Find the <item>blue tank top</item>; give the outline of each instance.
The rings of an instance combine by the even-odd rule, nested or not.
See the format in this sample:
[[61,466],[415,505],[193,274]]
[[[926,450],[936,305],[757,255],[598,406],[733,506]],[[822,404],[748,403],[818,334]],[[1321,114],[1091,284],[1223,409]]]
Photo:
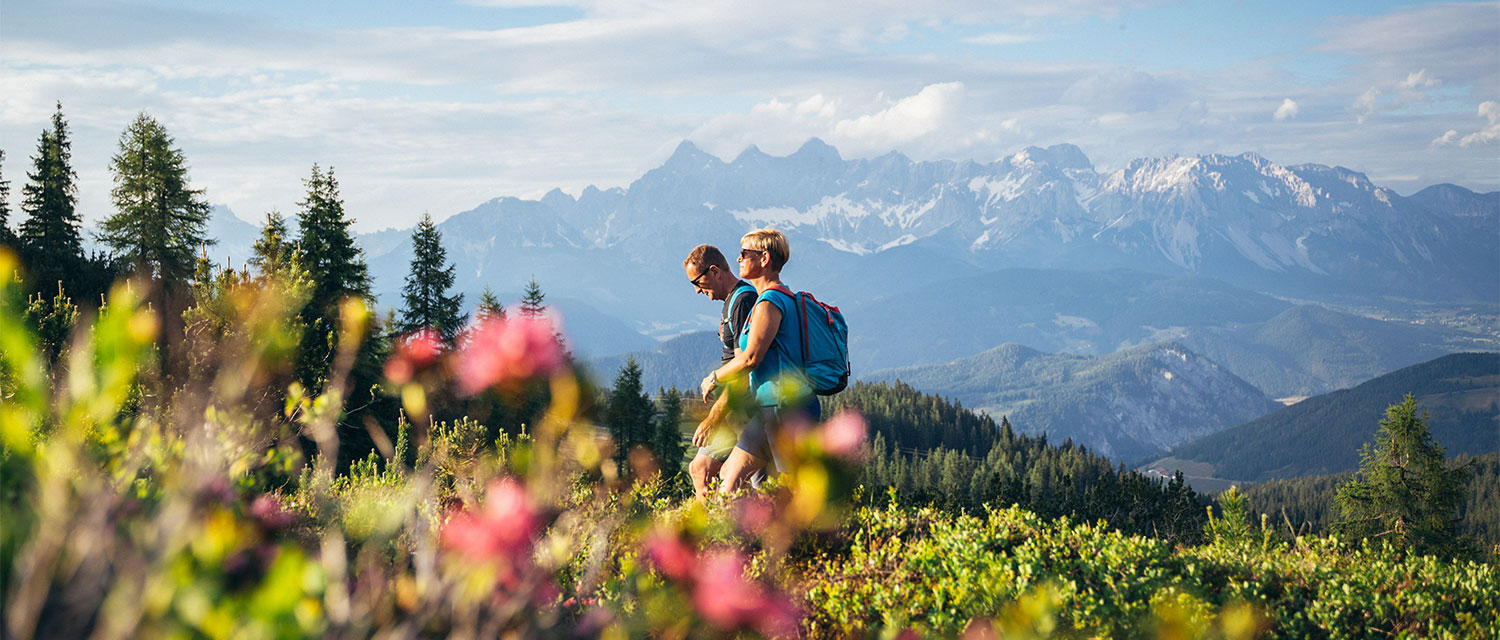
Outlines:
[[[777,306],[782,316],[776,333],[765,355],[757,367],[750,372],[750,387],[761,406],[799,406],[807,401],[812,394],[806,383],[801,379],[799,366],[801,331],[794,298],[778,290],[767,290],[759,295],[755,305],[768,301]],[[739,335],[739,349],[747,350],[750,328],[754,321],[754,311]]]

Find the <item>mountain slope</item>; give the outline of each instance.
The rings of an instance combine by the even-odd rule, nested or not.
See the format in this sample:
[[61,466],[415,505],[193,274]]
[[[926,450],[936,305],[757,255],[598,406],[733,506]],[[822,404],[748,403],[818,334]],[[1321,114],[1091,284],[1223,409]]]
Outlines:
[[594,358],[583,363],[601,385],[609,386],[629,357],[634,357],[642,369],[642,387],[653,394],[659,388],[675,387],[695,394],[701,380],[720,363],[722,345],[716,332],[702,331],[682,335],[668,340],[651,349]]
[[1019,345],[1009,344],[948,363],[878,371],[862,378],[871,381],[901,381],[925,392],[950,396],[967,406],[995,415],[1007,415],[1018,430],[1031,433],[1045,433],[1055,440],[1069,438],[1119,460],[1150,454],[1268,413],[1279,406],[1255,388],[1209,360],[1171,342],[1137,347],[1102,356],[1047,354]]
[[1448,355],[1384,375],[1354,387],[1315,397],[1224,431],[1175,447],[1170,454],[1176,460],[1210,464],[1216,477],[1255,481],[1348,471],[1358,468],[1360,444],[1371,442],[1386,408],[1410,392],[1430,415],[1429,424],[1435,440],[1446,447],[1449,455],[1464,453],[1476,455],[1500,450],[1500,353],[1465,353]]
[[1236,326],[1206,327],[1185,333],[1179,341],[1221,364],[1274,397],[1308,396],[1347,388],[1387,372],[1430,360],[1450,352],[1449,343],[1462,338],[1449,331],[1429,326],[1383,321],[1342,313],[1315,305],[1298,305],[1259,323]]

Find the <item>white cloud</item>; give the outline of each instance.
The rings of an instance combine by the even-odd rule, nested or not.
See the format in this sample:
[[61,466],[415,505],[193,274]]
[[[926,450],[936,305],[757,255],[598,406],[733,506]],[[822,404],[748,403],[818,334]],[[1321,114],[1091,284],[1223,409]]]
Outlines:
[[1477,143],[1494,142],[1500,139],[1500,103],[1493,101],[1485,101],[1478,106],[1478,115],[1487,119],[1487,124],[1479,130],[1463,137],[1459,142],[1459,146],[1466,147]]
[[1033,35],[1007,32],[994,32],[965,38],[961,41],[971,44],[1000,46],[1023,44],[1039,41],[1039,38]]
[[1376,112],[1378,105],[1378,99],[1381,93],[1379,89],[1372,86],[1352,103],[1351,108],[1355,113],[1358,124],[1363,124],[1369,116]]
[[963,82],[929,84],[916,93],[896,100],[880,97],[868,104],[851,106],[852,101],[840,101],[818,94],[804,99],[787,101],[776,99],[754,105],[748,112],[716,116],[687,136],[709,151],[723,157],[731,157],[752,144],[772,154],[790,152],[811,137],[821,138],[849,156],[880,154],[893,150],[901,150],[921,156],[939,156],[957,152],[1017,128],[1016,118],[977,121],[967,113]]
[[928,85],[915,95],[903,98],[887,109],[879,112],[841,121],[833,126],[832,139],[876,147],[895,147],[938,130],[952,123],[963,99],[964,87],[962,83],[950,82]]
[[1275,111],[1273,116],[1275,120],[1279,121],[1294,118],[1298,115],[1299,107],[1297,103],[1290,98],[1286,98]]
[[1442,135],[1432,140],[1431,145],[1436,146],[1452,145],[1455,144],[1460,134],[1454,129],[1449,129]]
[[1092,107],[1104,111],[1121,111],[1129,113],[1138,113],[1154,111],[1172,101],[1181,92],[1177,83],[1154,74],[1134,69],[1101,69],[1078,80],[1064,92],[1062,99],[1068,103]]
[[1416,72],[1409,74],[1405,80],[1401,82],[1400,86],[1405,89],[1428,88],[1439,86],[1441,82],[1439,79],[1429,76],[1425,68]]

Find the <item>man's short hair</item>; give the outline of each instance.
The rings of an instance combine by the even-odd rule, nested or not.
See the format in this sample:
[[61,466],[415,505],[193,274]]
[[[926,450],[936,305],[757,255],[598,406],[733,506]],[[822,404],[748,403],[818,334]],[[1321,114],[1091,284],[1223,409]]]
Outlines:
[[684,267],[692,266],[701,274],[711,266],[717,266],[724,272],[732,274],[737,273],[731,270],[728,262],[720,250],[712,245],[703,244],[694,248],[684,261]]
[[789,260],[790,252],[788,240],[781,232],[770,228],[762,228],[745,234],[742,238],[742,243],[748,244],[750,248],[766,252],[770,255],[772,267],[779,272]]

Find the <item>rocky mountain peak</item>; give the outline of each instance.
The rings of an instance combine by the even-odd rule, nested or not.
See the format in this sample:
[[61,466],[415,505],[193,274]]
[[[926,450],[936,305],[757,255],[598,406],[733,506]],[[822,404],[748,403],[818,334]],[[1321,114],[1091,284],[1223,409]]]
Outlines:
[[1008,159],[1012,165],[1021,166],[1028,164],[1036,164],[1047,165],[1060,169],[1086,170],[1093,171],[1093,165],[1081,149],[1074,145],[1066,143],[1061,143],[1045,148],[1029,146]]

